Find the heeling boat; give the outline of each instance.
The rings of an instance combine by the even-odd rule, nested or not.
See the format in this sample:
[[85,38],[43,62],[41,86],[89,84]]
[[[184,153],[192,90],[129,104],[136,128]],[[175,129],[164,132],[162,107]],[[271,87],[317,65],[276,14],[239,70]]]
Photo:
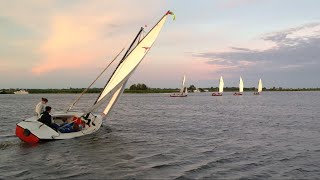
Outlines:
[[263,80],[259,79],[258,84],[258,88],[257,92],[254,92],[254,95],[260,95],[262,91],[262,81]]
[[179,93],[175,93],[170,95],[170,97],[187,97],[188,91],[187,92],[187,87],[185,85],[186,78],[184,74],[182,82],[182,88],[181,88]]
[[221,75],[219,82],[219,91],[212,94],[212,96],[222,96],[223,93],[224,83],[222,76]]
[[243,87],[244,87],[242,78],[241,77],[240,75],[239,86],[239,92],[235,92],[234,95],[238,95],[236,96],[241,95],[243,94]]
[[[106,119],[112,108],[122,93],[127,82],[131,75],[138,66],[142,60],[149,51],[159,34],[166,20],[168,15],[173,15],[172,11],[168,11],[150,31],[143,37],[142,36],[144,28],[141,28],[139,32],[130,46],[121,60],[93,105],[83,112],[71,111],[72,108],[82,95],[101,75],[106,69],[102,72],[94,82],[78,97],[76,101],[72,103],[68,110],[61,112],[55,112],[51,114],[54,122],[59,125],[67,119],[75,117],[82,122],[84,126],[82,130],[76,132],[64,133],[55,130],[44,124],[39,121],[37,116],[30,117],[22,121],[16,125],[16,136],[22,140],[29,143],[36,143],[40,141],[47,140],[69,139],[86,135],[96,132],[101,126],[103,120]],[[94,113],[101,105],[107,101],[108,99],[109,101],[102,114]]]

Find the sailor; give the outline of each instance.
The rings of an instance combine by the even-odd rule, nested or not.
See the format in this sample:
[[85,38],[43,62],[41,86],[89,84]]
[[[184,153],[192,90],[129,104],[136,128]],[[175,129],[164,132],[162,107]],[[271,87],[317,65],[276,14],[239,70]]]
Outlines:
[[50,106],[46,106],[45,109],[46,110],[42,113],[40,119],[38,120],[51,128],[55,130],[56,130],[60,127],[57,124],[53,123],[53,120],[51,114],[50,116],[51,108]]
[[43,113],[45,110],[45,105],[48,101],[48,99],[46,98],[41,98],[41,101],[37,104],[35,110],[36,114],[40,119],[41,113]]

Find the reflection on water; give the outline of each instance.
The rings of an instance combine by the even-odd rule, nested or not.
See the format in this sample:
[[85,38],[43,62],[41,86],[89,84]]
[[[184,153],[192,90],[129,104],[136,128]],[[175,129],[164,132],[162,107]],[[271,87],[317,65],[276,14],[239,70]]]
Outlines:
[[[255,96],[248,92],[243,96],[234,96],[230,93],[226,93],[221,97],[212,97],[210,93],[199,93],[191,94],[186,98],[170,98],[168,94],[124,94],[119,100],[103,127],[96,133],[82,137],[68,140],[54,141],[32,145],[23,143],[14,136],[15,124],[32,114],[35,106],[42,96],[48,97],[50,105],[57,111],[66,109],[77,95],[71,94],[25,95],[0,95],[0,178],[21,178],[26,179],[33,178],[46,179],[50,178],[97,179],[113,179],[118,178],[133,179],[182,179],[186,178],[197,179],[207,178],[212,179],[238,179],[242,178],[259,179],[285,179],[300,178],[315,179],[320,176],[320,135],[319,131],[320,127],[318,106],[320,106],[320,92],[266,92],[259,96]],[[77,106],[78,109],[84,109],[93,103],[98,94],[90,94],[85,96]]]

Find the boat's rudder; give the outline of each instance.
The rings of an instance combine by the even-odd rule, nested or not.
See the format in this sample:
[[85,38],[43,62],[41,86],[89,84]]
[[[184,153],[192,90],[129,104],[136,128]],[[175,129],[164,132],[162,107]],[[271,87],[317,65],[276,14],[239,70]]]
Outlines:
[[21,140],[26,142],[29,143],[37,143],[41,140],[39,138],[30,132],[30,130],[26,129],[23,128],[18,125],[16,125],[16,136],[20,138]]

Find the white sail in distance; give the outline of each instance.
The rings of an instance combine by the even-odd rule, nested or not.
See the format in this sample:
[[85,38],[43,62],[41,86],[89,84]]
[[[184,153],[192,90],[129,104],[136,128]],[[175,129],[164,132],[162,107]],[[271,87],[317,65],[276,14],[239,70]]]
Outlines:
[[239,92],[242,93],[243,91],[244,86],[242,78],[240,76],[239,85]]
[[186,79],[184,74],[182,82],[182,88],[180,90],[180,94],[183,94],[184,89],[185,85],[185,79]]
[[219,93],[223,93],[224,83],[222,76],[221,75],[219,82]]
[[262,92],[262,81],[263,80],[259,79],[258,86],[258,91],[259,93]]
[[88,111],[88,112],[92,112],[115,93],[122,90],[120,90],[125,83],[129,78],[130,76],[137,67],[148,52],[152,46],[159,34],[166,20],[168,15],[172,14],[169,10],[160,20],[149,32],[133,49],[126,57],[123,61],[118,67],[103,90],[100,96],[97,101]]

